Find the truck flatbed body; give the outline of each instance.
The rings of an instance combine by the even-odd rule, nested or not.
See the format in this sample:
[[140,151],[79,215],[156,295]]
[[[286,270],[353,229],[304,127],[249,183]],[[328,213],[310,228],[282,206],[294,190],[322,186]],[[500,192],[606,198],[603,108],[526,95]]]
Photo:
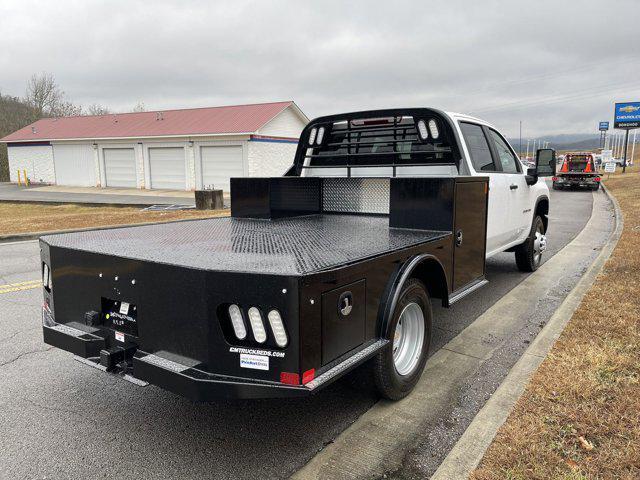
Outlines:
[[328,270],[446,237],[452,232],[389,227],[389,220],[387,216],[361,215],[318,214],[287,218],[277,218],[271,220],[227,217],[72,233],[47,236],[41,239],[49,246],[189,268],[215,271],[296,276]]
[[[392,366],[397,351],[405,359],[399,363],[416,381],[427,356],[432,301],[448,306],[485,283],[489,176],[459,174],[467,168],[453,119],[431,108],[353,113],[320,119],[306,127],[293,164],[284,177],[231,179],[231,217],[197,220],[46,236],[40,241],[44,298],[42,315],[44,341],[74,354],[85,363],[136,381],[151,383],[198,402],[219,398],[256,398],[310,395],[374,356]],[[441,173],[415,177],[409,169],[423,165],[437,167]],[[401,332],[414,332],[418,343],[399,341]],[[317,167],[331,171],[317,176]]]

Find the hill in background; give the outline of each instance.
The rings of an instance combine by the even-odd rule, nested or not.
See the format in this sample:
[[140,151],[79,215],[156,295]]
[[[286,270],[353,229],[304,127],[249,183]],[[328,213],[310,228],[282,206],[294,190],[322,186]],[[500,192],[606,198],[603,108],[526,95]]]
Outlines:
[[[559,150],[591,150],[600,148],[600,138],[598,134],[560,134],[558,135],[551,135],[535,138],[531,138],[530,147],[531,149],[533,140],[537,140],[540,142],[545,141],[549,142],[549,147]],[[508,140],[517,152],[519,146],[519,139],[517,138]],[[526,153],[527,138],[522,138],[522,151]],[[629,143],[631,144],[631,138],[632,132],[630,132],[630,138]],[[638,136],[637,143],[640,143],[640,136]],[[610,130],[608,135],[612,135]]]

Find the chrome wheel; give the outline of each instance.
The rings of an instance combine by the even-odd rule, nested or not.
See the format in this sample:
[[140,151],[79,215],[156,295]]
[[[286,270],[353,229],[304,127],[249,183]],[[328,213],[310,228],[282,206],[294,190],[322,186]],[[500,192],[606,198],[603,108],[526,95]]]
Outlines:
[[535,233],[533,248],[534,261],[537,266],[541,261],[542,253],[546,250],[547,242],[546,235],[544,235],[542,225],[539,225]]
[[393,342],[393,358],[396,371],[399,375],[404,376],[411,374],[418,363],[422,352],[425,330],[424,314],[422,309],[417,303],[413,302],[405,306],[400,315],[395,331]]

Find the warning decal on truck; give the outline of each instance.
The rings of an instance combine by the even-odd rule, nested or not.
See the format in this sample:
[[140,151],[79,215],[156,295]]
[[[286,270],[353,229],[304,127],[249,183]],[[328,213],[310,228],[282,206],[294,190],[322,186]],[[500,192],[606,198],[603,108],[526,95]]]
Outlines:
[[263,356],[247,354],[240,353],[240,368],[246,368],[262,370],[269,370],[269,356]]

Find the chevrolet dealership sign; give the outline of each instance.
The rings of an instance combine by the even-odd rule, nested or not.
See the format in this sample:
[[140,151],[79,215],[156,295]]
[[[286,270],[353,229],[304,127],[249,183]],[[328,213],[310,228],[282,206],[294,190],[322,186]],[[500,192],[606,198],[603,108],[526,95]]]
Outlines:
[[627,102],[625,103],[615,103],[614,124],[614,128],[627,129],[640,128],[640,102]]

